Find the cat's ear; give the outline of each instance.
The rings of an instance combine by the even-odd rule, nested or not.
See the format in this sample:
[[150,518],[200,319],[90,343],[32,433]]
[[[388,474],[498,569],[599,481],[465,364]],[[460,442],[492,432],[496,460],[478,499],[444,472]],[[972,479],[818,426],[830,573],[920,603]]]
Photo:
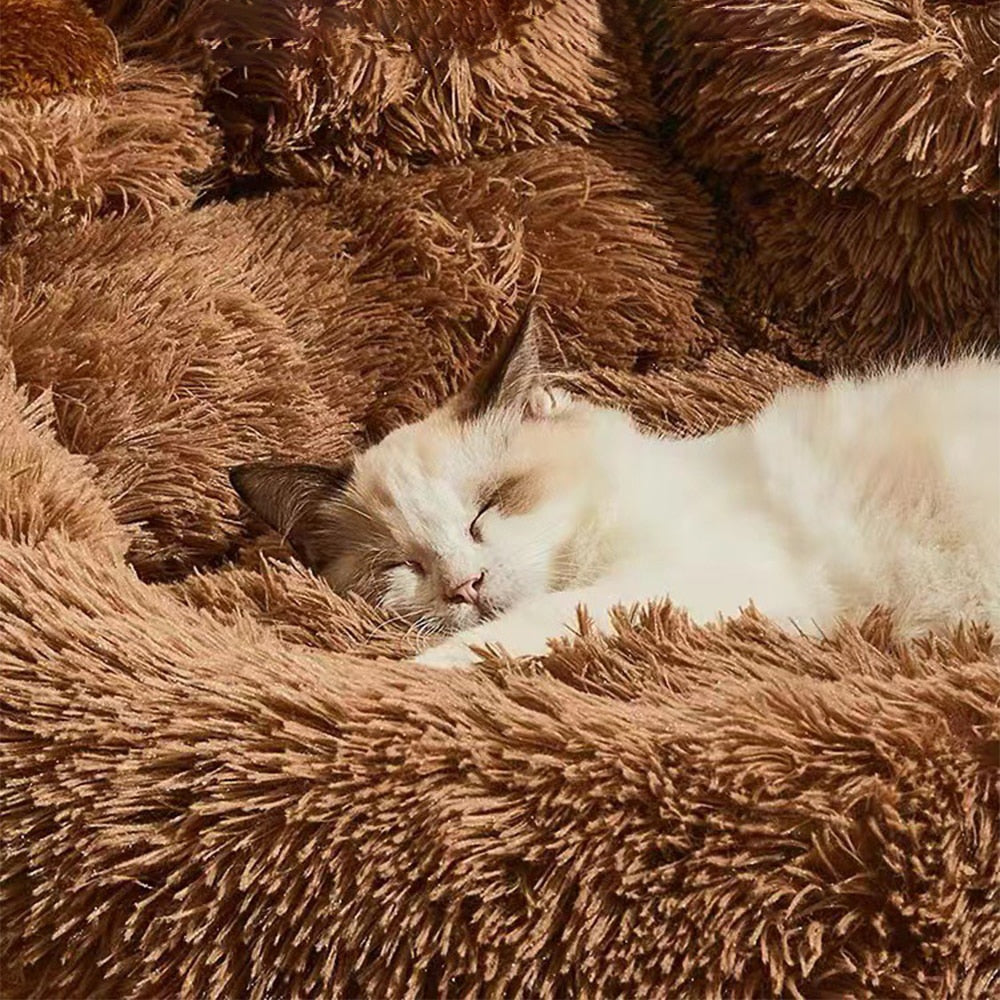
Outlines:
[[541,367],[539,349],[541,322],[536,298],[528,301],[513,330],[504,340],[496,354],[480,369],[471,382],[456,398],[457,412],[462,419],[474,419],[492,411],[508,411],[523,417],[536,419],[546,416],[552,408],[553,397]]
[[258,462],[235,466],[229,470],[229,479],[234,489],[251,510],[278,532],[306,565],[319,571],[328,560],[331,540],[328,535],[330,519],[324,509],[342,495],[350,478],[350,464],[334,467],[306,464],[288,464],[273,462]]

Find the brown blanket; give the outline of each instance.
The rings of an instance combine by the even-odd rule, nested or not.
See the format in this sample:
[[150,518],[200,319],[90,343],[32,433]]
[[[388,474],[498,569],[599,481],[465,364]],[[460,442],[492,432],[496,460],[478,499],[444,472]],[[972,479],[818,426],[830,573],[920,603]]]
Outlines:
[[301,0],[0,0],[0,672],[3,872],[0,884],[0,994],[4,997],[987,997],[1000,988],[1000,651],[988,631],[967,627],[902,648],[893,640],[891,607],[821,642],[784,633],[755,614],[699,629],[668,605],[623,611],[615,637],[582,633],[538,662],[490,662],[467,674],[421,670],[405,662],[417,639],[364,603],[332,595],[239,508],[224,475],[230,463],[262,457],[334,458],[425,411],[469,373],[533,288],[553,318],[550,359],[577,392],[630,409],[643,424],[671,433],[702,433],[752,414],[781,386],[851,365],[998,343],[998,57],[989,31],[996,4],[764,0]]

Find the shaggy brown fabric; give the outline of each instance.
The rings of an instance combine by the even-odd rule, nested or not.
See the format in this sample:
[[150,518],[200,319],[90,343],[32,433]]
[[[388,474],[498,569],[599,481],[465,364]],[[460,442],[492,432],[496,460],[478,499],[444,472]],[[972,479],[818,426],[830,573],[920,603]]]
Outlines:
[[627,124],[651,127],[655,119],[637,29],[628,0],[413,0],[388,4],[365,0],[345,4],[334,0],[250,0],[246,2],[100,0],[96,5],[118,32],[127,53],[144,56],[154,54],[205,71],[208,104],[227,136],[227,169],[237,175],[262,173],[289,183],[314,183],[339,170],[457,161],[470,155],[489,155],[562,139],[585,137],[596,128]]
[[212,46],[209,103],[227,135],[231,167],[239,173],[266,173],[291,182],[316,182],[338,168],[358,169],[432,161],[449,162],[474,154],[488,155],[572,137],[581,138],[597,126],[650,123],[653,115],[637,46],[621,44],[632,37],[626,4],[597,0],[490,2],[423,0],[388,5],[370,1],[347,5],[324,0],[256,0],[250,3],[224,3],[213,9],[219,19],[207,33]]
[[0,46],[0,97],[42,97],[68,92],[101,92],[111,89],[118,63],[117,48],[114,37],[81,0],[0,0],[0,24],[3,28]]
[[796,324],[796,355],[832,365],[856,365],[872,358],[937,354],[1000,342],[1000,210],[996,201],[954,201],[929,207],[906,201],[882,202],[863,192],[835,193],[819,191],[800,181],[749,175],[735,181],[731,189],[734,207],[752,241],[753,253],[742,257],[730,273],[731,295],[743,305]]
[[818,186],[839,189],[861,187],[881,197],[931,202],[1000,193],[998,146],[1000,138],[1000,58],[996,3],[827,0],[647,0],[659,27],[672,104],[677,111],[684,139],[696,157],[723,170],[739,169],[750,161],[771,172],[790,172]]
[[[780,387],[814,377],[774,355],[811,360],[813,370],[981,341],[997,344],[996,71],[988,4],[775,0],[648,0],[654,32],[640,40],[625,5],[595,0],[303,0],[95,0],[126,55],[116,70],[99,30],[22,63],[24,75],[73,81],[61,95],[0,100],[0,185],[9,243],[0,256],[0,986],[6,997],[760,997],[982,998],[996,992],[1000,946],[1000,651],[989,633],[969,628],[897,649],[890,608],[823,642],[785,634],[751,613],[713,628],[695,628],[668,606],[621,613],[617,636],[580,635],[538,662],[493,662],[459,675],[406,665],[420,640],[373,607],[333,595],[239,509],[223,473],[235,461],[272,456],[330,459],[423,412],[471,371],[528,293],[537,291],[552,321],[546,360],[577,393],[629,409],[643,425],[675,434],[705,433],[756,412]],[[654,124],[639,55],[660,52],[670,130],[707,188],[635,127]],[[218,192],[234,199],[191,206],[210,158],[216,185],[242,173],[327,187],[262,194],[247,180]],[[75,7],[20,0],[31,24],[55,25]],[[216,145],[199,100],[206,94],[226,131],[228,154]]]
[[985,997],[995,976],[997,841],[996,764],[1000,675],[981,635],[894,655],[853,634],[825,646],[789,637],[750,617],[717,629],[692,629],[669,611],[656,611],[609,642],[593,636],[559,650],[527,676],[507,669],[455,675],[308,652],[244,621],[229,625],[180,605],[80,547],[56,542],[34,549],[0,543],[0,685],[5,705],[5,989],[16,996],[716,996]]
[[571,364],[603,363],[626,367],[698,355],[715,340],[694,308],[700,275],[710,258],[711,213],[687,175],[658,171],[642,145],[618,144],[602,155],[566,146],[535,150],[483,163],[370,182],[348,180],[327,192],[299,192],[140,220],[114,220],[16,243],[0,265],[0,343],[8,343],[22,384],[55,392],[60,440],[90,457],[115,488],[111,501],[122,523],[141,526],[133,545],[132,560],[145,575],[173,574],[220,559],[240,532],[226,468],[242,459],[274,455],[334,458],[354,438],[371,438],[420,413],[471,372],[496,330],[512,320],[516,297],[536,287],[547,304],[558,336],[549,351]]
[[51,395],[45,392],[31,400],[26,391],[16,388],[14,370],[8,358],[0,351],[0,537],[21,545],[36,545],[54,532],[73,541],[88,541],[98,550],[107,549],[123,556],[128,539],[94,482],[94,469],[80,456],[71,455],[57,443],[53,430],[55,418]]
[[291,563],[279,537],[273,534],[262,536],[257,545],[244,550],[245,567],[230,567],[207,574],[193,574],[180,582],[160,585],[190,608],[211,611],[214,620],[234,625],[249,619],[256,620],[284,641],[334,653],[349,653],[356,658],[400,658],[415,654],[422,646],[419,636],[395,626],[391,617],[359,599],[339,597],[296,563]]
[[204,48],[200,40],[205,24],[210,22],[217,0],[88,0],[91,7],[112,27],[125,58],[154,59],[171,63],[192,71],[201,67],[204,61]]
[[570,391],[600,404],[627,410],[638,423],[651,430],[676,436],[702,435],[750,418],[783,389],[813,381],[805,372],[763,353],[740,354],[727,349],[717,351],[692,368],[645,375],[638,375],[605,368],[592,368],[584,372],[570,372],[559,376],[560,382]]
[[0,99],[0,226],[4,235],[44,221],[62,222],[136,209],[148,215],[171,206],[192,204],[197,192],[197,179],[213,162],[217,140],[195,98],[192,78],[175,70],[144,63],[130,63],[115,76],[114,88],[104,95],[72,94],[48,98],[29,97]]
[[113,220],[70,231],[55,231],[15,247],[1,263],[0,340],[9,347],[21,384],[54,393],[59,438],[67,447],[91,457],[116,516],[124,524],[141,526],[131,549],[134,563],[143,572],[175,573],[224,555],[236,531],[234,498],[225,478],[226,467],[259,450],[288,456],[306,451],[322,457],[345,447],[352,426],[346,411],[326,406],[319,393],[310,389],[307,361],[287,321],[253,290],[271,275],[257,261],[256,233],[239,210],[222,206],[213,213],[163,216],[152,221]]
[[718,172],[711,182],[728,220],[725,261],[716,283],[733,319],[751,341],[770,342],[773,323],[779,340],[795,357],[831,367],[879,358],[943,352],[968,343],[1000,345],[998,221],[997,207],[1000,130],[1000,65],[995,4],[914,4],[906,0],[880,0],[876,3],[739,0],[646,0],[663,94],[678,144],[693,166]]

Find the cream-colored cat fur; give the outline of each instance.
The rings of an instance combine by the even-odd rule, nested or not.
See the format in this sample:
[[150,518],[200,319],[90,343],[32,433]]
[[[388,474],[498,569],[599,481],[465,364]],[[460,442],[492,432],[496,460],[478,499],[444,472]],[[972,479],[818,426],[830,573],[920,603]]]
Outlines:
[[548,639],[572,630],[581,604],[602,630],[616,605],[668,597],[701,622],[736,613],[750,604],[787,627],[820,634],[835,628],[839,619],[860,620],[879,603],[892,610],[899,635],[905,639],[964,619],[1000,625],[1000,362],[981,358],[898,370],[860,381],[845,379],[783,392],[752,422],[697,439],[673,440],[642,433],[619,411],[593,406],[550,387],[541,373],[531,309],[502,352],[469,389],[419,423],[400,428],[341,469],[261,463],[236,468],[231,479],[246,501],[285,535],[304,560],[340,591],[354,590],[432,633],[454,633],[418,658],[429,666],[462,666],[476,661],[472,647],[498,646],[515,655],[543,653]]

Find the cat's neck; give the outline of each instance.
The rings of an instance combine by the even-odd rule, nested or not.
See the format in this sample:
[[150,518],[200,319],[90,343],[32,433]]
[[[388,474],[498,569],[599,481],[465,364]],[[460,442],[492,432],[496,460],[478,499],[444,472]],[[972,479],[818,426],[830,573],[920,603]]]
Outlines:
[[666,438],[641,431],[625,413],[583,404],[555,433],[559,443],[550,450],[561,467],[569,529],[558,557],[560,572],[554,582],[555,589],[585,585],[623,564],[672,558],[679,550],[690,548],[693,537],[706,535],[718,521],[738,522],[751,515],[752,501],[728,488],[754,478],[728,475],[754,463],[747,427],[734,427],[697,438]]

